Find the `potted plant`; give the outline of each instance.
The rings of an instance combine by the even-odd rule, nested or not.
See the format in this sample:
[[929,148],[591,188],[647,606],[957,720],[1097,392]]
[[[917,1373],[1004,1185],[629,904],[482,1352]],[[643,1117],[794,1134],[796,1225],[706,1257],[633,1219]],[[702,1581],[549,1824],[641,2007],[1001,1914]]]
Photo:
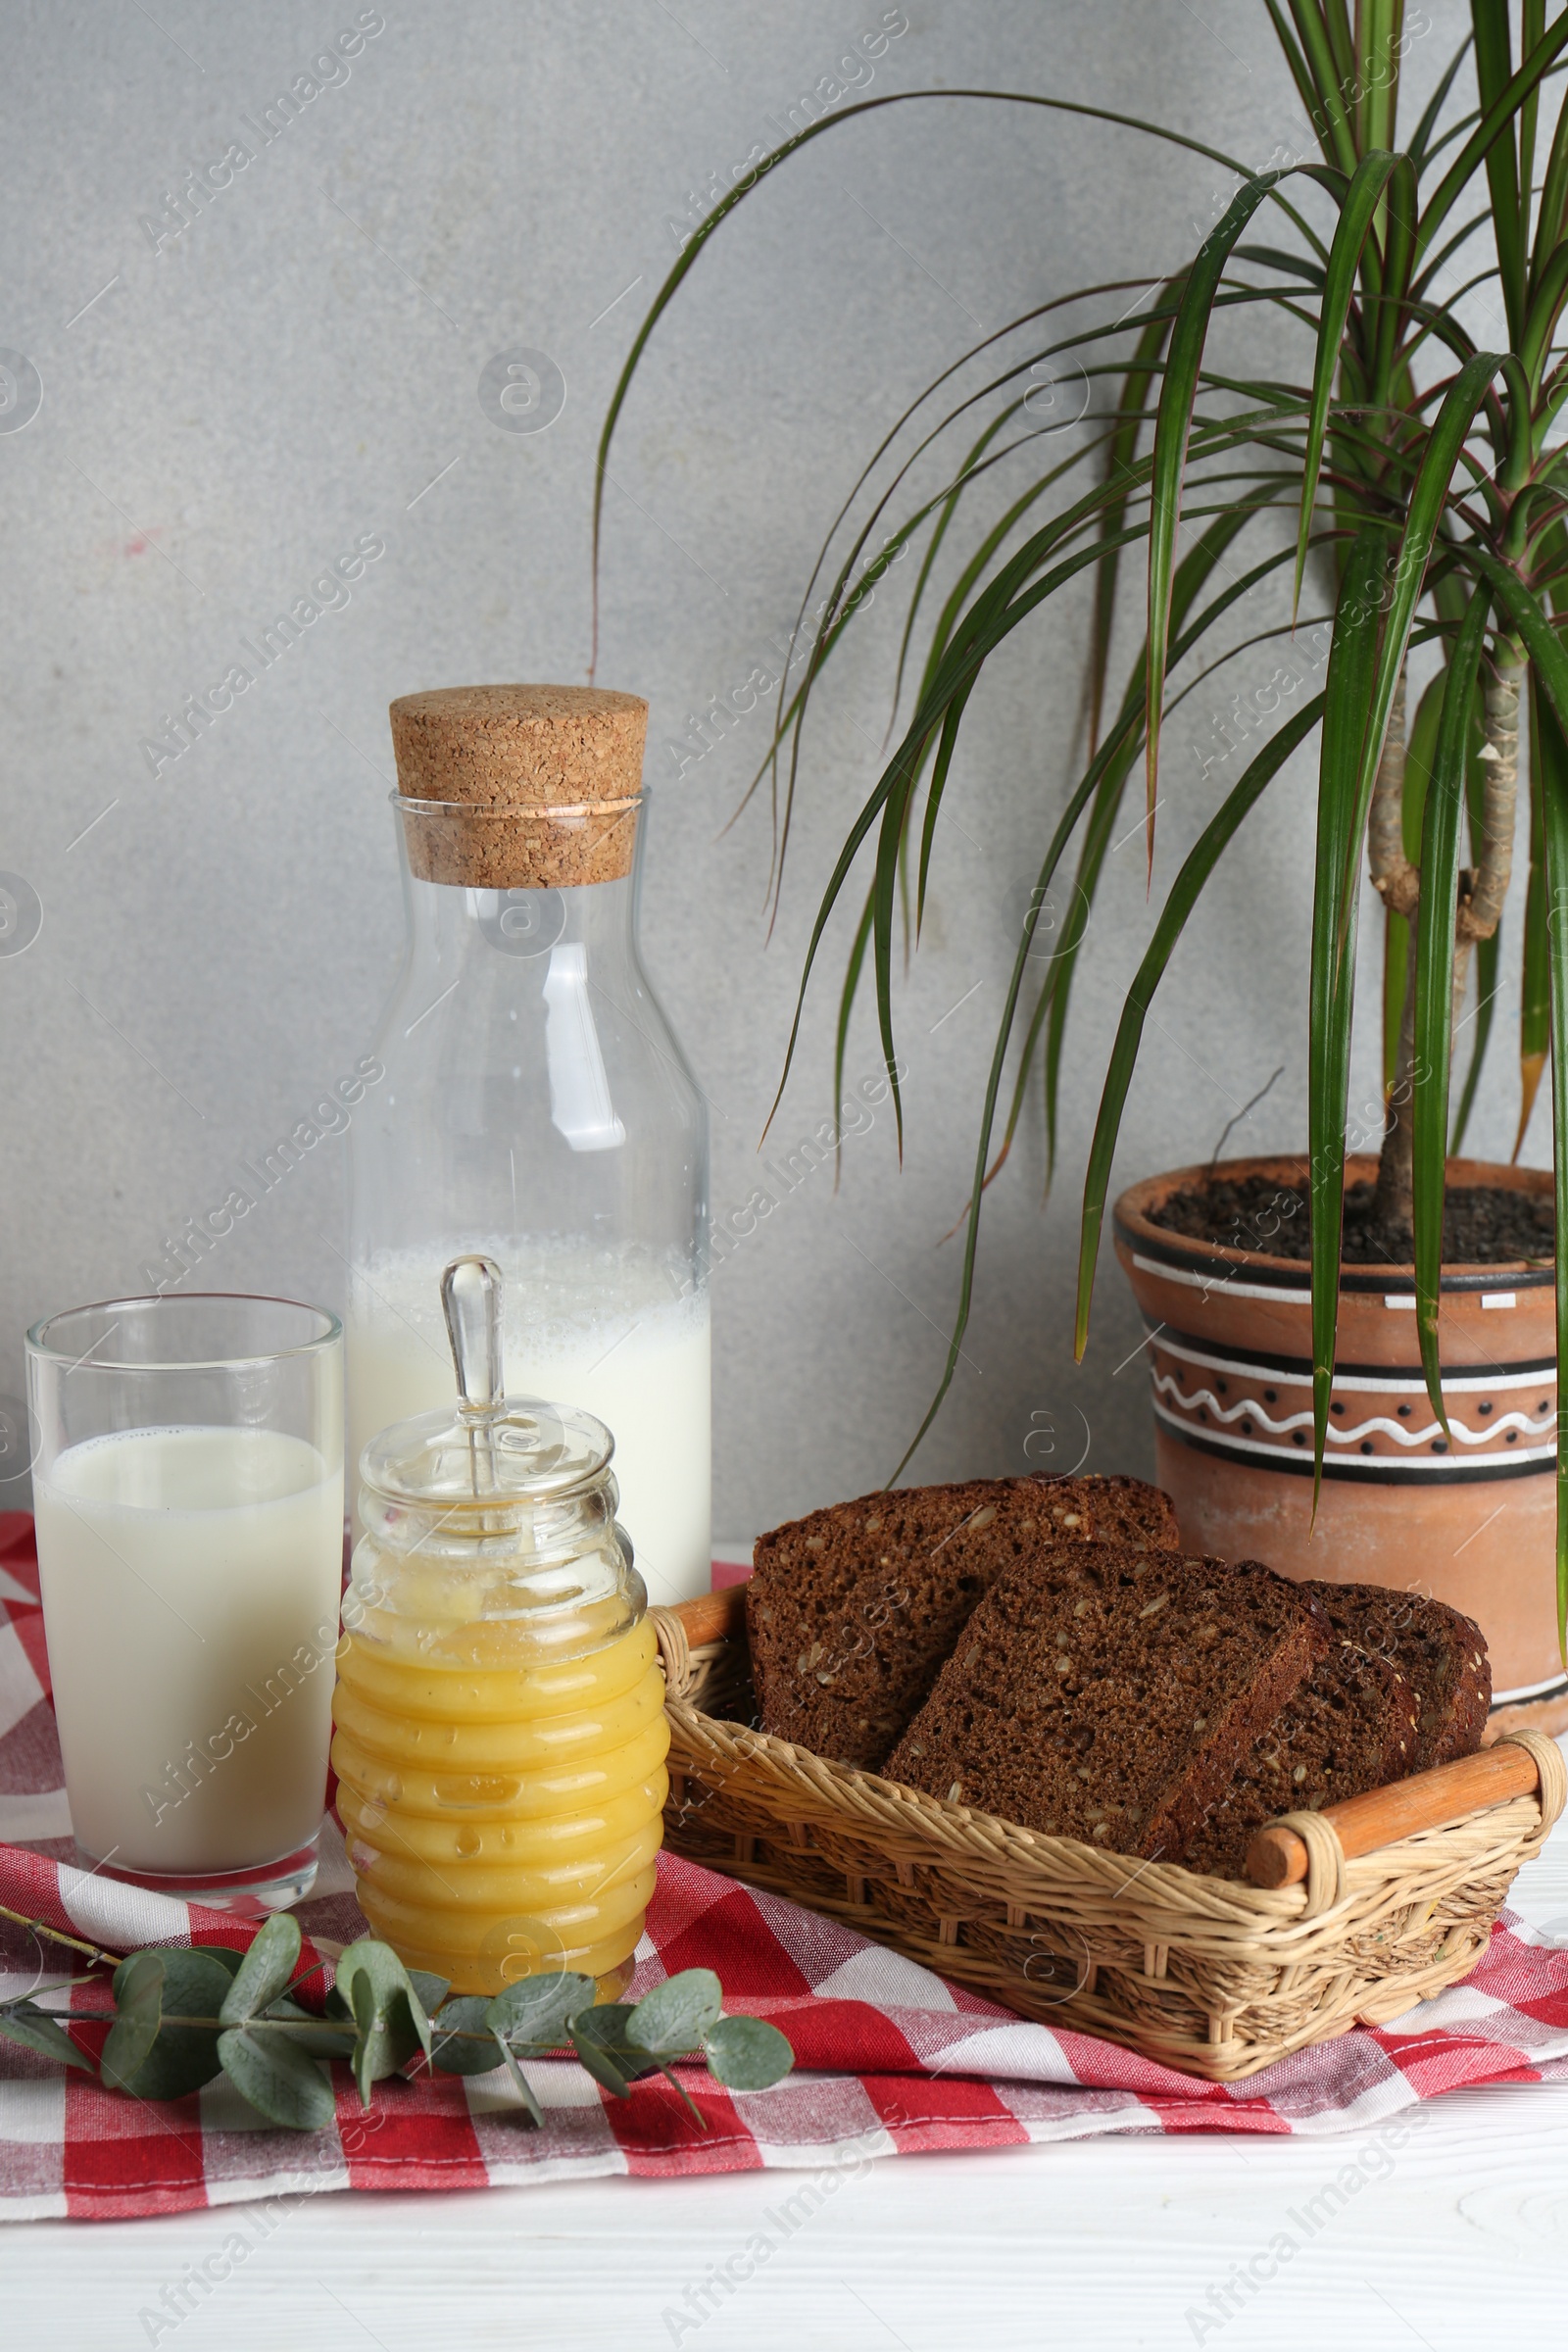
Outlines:
[[[1471,29],[1402,147],[1396,139],[1399,65],[1408,43],[1400,0],[1264,0],[1310,126],[1311,150],[1251,172],[1215,148],[1088,105],[1025,92],[919,91],[848,106],[786,142],[719,204],[686,246],[640,329],[603,427],[599,478],[638,359],[656,322],[722,220],[799,148],[882,106],[958,102],[1094,115],[1196,150],[1235,172],[1234,194],[1185,269],[1127,314],[1134,279],[1045,304],[966,357],[994,368],[981,394],[939,376],[874,457],[887,486],[848,507],[802,606],[815,623],[797,683],[785,669],[770,760],[787,760],[783,847],[811,690],[873,582],[919,542],[899,671],[923,621],[926,649],[896,748],[852,826],[823,895],[801,982],[803,1000],[826,924],[866,850],[871,871],[842,991],[838,1053],[868,963],[900,1132],[891,974],[902,884],[911,878],[917,933],[938,817],[967,704],[995,648],[1087,574],[1095,612],[1086,667],[1087,760],[1044,849],[989,1065],[948,1370],[915,1445],[951,1382],[968,1313],[981,1210],[1038,1073],[1052,1152],[1073,974],[1122,801],[1141,772],[1152,881],[1162,716],[1250,591],[1278,575],[1293,586],[1291,616],[1274,632],[1278,723],[1223,797],[1166,893],[1112,1047],[1083,1192],[1077,1328],[1082,1355],[1118,1127],[1151,999],[1206,881],[1295,749],[1318,736],[1317,842],[1309,977],[1309,1133],[1301,1155],[1180,1170],[1133,1187],[1113,1207],[1114,1240],[1148,1324],[1160,1467],[1190,1544],[1304,1573],[1426,1588],[1477,1616],[1488,1636],[1502,1717],[1568,1725],[1568,1436],[1556,1424],[1556,1358],[1568,1333],[1568,659],[1556,627],[1568,605],[1568,462],[1551,437],[1568,371],[1556,335],[1568,289],[1568,12],[1524,0],[1517,56],[1506,0],[1473,0]],[[1529,889],[1524,926],[1521,1143],[1541,1072],[1551,1060],[1555,1174],[1453,1159],[1482,1064],[1516,831],[1521,710],[1528,715]],[[1385,1102],[1357,1133],[1348,1098],[1361,858],[1386,909]],[[1218,310],[1241,331],[1293,321],[1301,335],[1302,383],[1206,357]],[[1497,282],[1508,349],[1479,350],[1437,290],[1450,264]],[[967,526],[973,486],[1012,450],[1029,478],[1001,517]],[[1144,644],[1118,702],[1107,698],[1112,621],[1130,592],[1140,601]],[[1065,454],[1037,410],[1070,368],[1091,403]],[[1456,1012],[1474,959],[1483,1003],[1461,1099],[1450,1102]],[[1045,970],[1029,954],[1042,908],[1072,858],[1072,914]],[[957,436],[935,490],[906,506],[911,457]],[[1406,694],[1406,657],[1430,645],[1440,665],[1418,706]],[[1329,613],[1313,635],[1299,609],[1307,576],[1325,581]],[[943,547],[962,564],[935,612],[934,568]],[[1054,332],[1069,304],[1090,322]]]

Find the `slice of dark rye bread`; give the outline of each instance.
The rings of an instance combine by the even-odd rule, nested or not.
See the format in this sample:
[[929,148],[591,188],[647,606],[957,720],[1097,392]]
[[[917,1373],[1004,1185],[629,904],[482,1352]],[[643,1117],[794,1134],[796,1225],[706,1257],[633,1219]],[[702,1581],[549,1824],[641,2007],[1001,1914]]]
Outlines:
[[1178,1857],[1189,1869],[1203,1875],[1244,1878],[1247,1847],[1257,1829],[1287,1812],[1314,1810],[1406,1776],[1412,1769],[1417,1743],[1417,1703],[1410,1685],[1398,1668],[1337,1633],[1328,1652],[1245,1757],[1230,1785]]
[[1303,1684],[1329,1645],[1324,1612],[1299,1587],[1251,1562],[1234,1565],[1103,1542],[1054,1545],[1006,1571],[976,1608],[926,1703],[887,1761],[885,1777],[1038,1831],[1100,1843],[1122,1853],[1177,1858],[1234,1776],[1239,1761]]
[[1409,1771],[1423,1771],[1474,1752],[1480,1743],[1492,1703],[1492,1675],[1485,1638],[1473,1620],[1448,1605],[1423,1595],[1374,1586],[1310,1582],[1302,1587],[1321,1603],[1340,1641],[1350,1642],[1396,1668],[1413,1690],[1417,1711],[1417,1737]]
[[746,1602],[748,1635],[760,1719],[765,1731],[835,1760],[868,1770],[879,1766],[930,1690],[970,1612],[1000,1573],[1052,1538],[1116,1538],[1132,1545],[1173,1550],[1179,1542],[1173,1508],[1162,1492],[1131,1477],[1091,1475],[1065,1479],[1010,1478],[878,1493],[813,1512],[758,1539]]
[[1332,1647],[1303,1688],[1260,1738],[1182,1857],[1188,1867],[1207,1875],[1244,1877],[1247,1845],[1257,1829],[1287,1810],[1315,1810],[1476,1750],[1490,1707],[1491,1672],[1484,1639],[1475,1623],[1442,1602],[1381,1587],[1306,1581],[1301,1588],[1320,1604],[1332,1628]]

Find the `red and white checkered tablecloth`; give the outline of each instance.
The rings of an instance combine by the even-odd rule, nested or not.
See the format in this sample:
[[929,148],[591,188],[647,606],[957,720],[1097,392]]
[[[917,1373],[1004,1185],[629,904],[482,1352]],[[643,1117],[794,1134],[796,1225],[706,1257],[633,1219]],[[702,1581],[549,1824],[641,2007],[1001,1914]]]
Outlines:
[[[808,2194],[819,2201],[872,2157],[1013,2145],[1128,2131],[1359,2134],[1370,2179],[1422,2119],[1422,2102],[1463,2085],[1568,2079],[1568,1951],[1507,1917],[1472,1978],[1385,2030],[1358,2029],[1229,2087],[1204,2084],[1095,2038],[1027,2022],[826,1919],[665,1854],[638,1959],[634,1996],[689,1965],[715,1969],[729,2008],[772,2019],[795,2046],[797,2073],[764,2094],[728,2094],[697,2067],[682,2075],[710,2129],[702,2132],[662,2082],[645,2082],[615,2102],[566,2059],[530,2065],[547,2127],[526,2131],[505,2075],[385,2082],[366,2116],[344,2066],[336,2066],[336,2126],[311,2136],[267,2128],[220,2080],[188,2099],[154,2108],[0,2042],[0,2218],[119,2218],[335,2189],[467,2189],[597,2175],[673,2175],[772,2168],[812,2174]],[[242,1942],[249,1933],[221,1915],[94,1878],[74,1866],[27,1519],[0,1514],[0,1906],[119,1952],[146,1943]],[[338,1944],[364,1932],[340,1839],[329,1823],[321,1882],[299,1913],[306,1931]],[[0,1994],[58,1978],[71,1956],[0,1921]],[[781,2186],[782,2211],[806,2192]]]

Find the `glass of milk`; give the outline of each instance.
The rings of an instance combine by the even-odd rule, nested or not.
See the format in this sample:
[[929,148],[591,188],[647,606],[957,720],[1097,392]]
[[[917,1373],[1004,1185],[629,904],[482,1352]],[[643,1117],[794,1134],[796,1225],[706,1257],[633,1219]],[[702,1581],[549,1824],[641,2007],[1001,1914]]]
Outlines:
[[193,1294],[118,1299],[43,1320],[26,1338],[35,1518],[44,1621],[74,1837],[86,1868],[210,1905],[253,1914],[296,1902],[314,1884],[324,1802],[342,1567],[342,1325],[316,1306],[262,1297]]

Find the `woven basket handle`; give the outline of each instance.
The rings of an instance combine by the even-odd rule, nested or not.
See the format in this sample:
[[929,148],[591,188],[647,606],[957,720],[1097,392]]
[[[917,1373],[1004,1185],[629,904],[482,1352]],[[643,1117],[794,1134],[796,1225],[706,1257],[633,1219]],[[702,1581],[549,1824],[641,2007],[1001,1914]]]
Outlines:
[[694,1681],[692,1651],[728,1639],[738,1630],[744,1614],[744,1584],[694,1597],[670,1607],[653,1607],[649,1612],[662,1660],[669,1696],[678,1699],[686,1697]]
[[[1448,1826],[1486,1808],[1522,1795],[1540,1794],[1544,1832],[1559,1817],[1568,1798],[1568,1766],[1554,1740],[1536,1731],[1523,1730],[1501,1736],[1495,1743],[1472,1755],[1323,1809],[1321,1820],[1334,1828],[1345,1859],[1352,1859],[1412,1835]],[[1248,1877],[1257,1886],[1273,1888],[1307,1881],[1311,1864],[1305,1840],[1283,1820],[1259,1830],[1250,1841],[1246,1858]]]

